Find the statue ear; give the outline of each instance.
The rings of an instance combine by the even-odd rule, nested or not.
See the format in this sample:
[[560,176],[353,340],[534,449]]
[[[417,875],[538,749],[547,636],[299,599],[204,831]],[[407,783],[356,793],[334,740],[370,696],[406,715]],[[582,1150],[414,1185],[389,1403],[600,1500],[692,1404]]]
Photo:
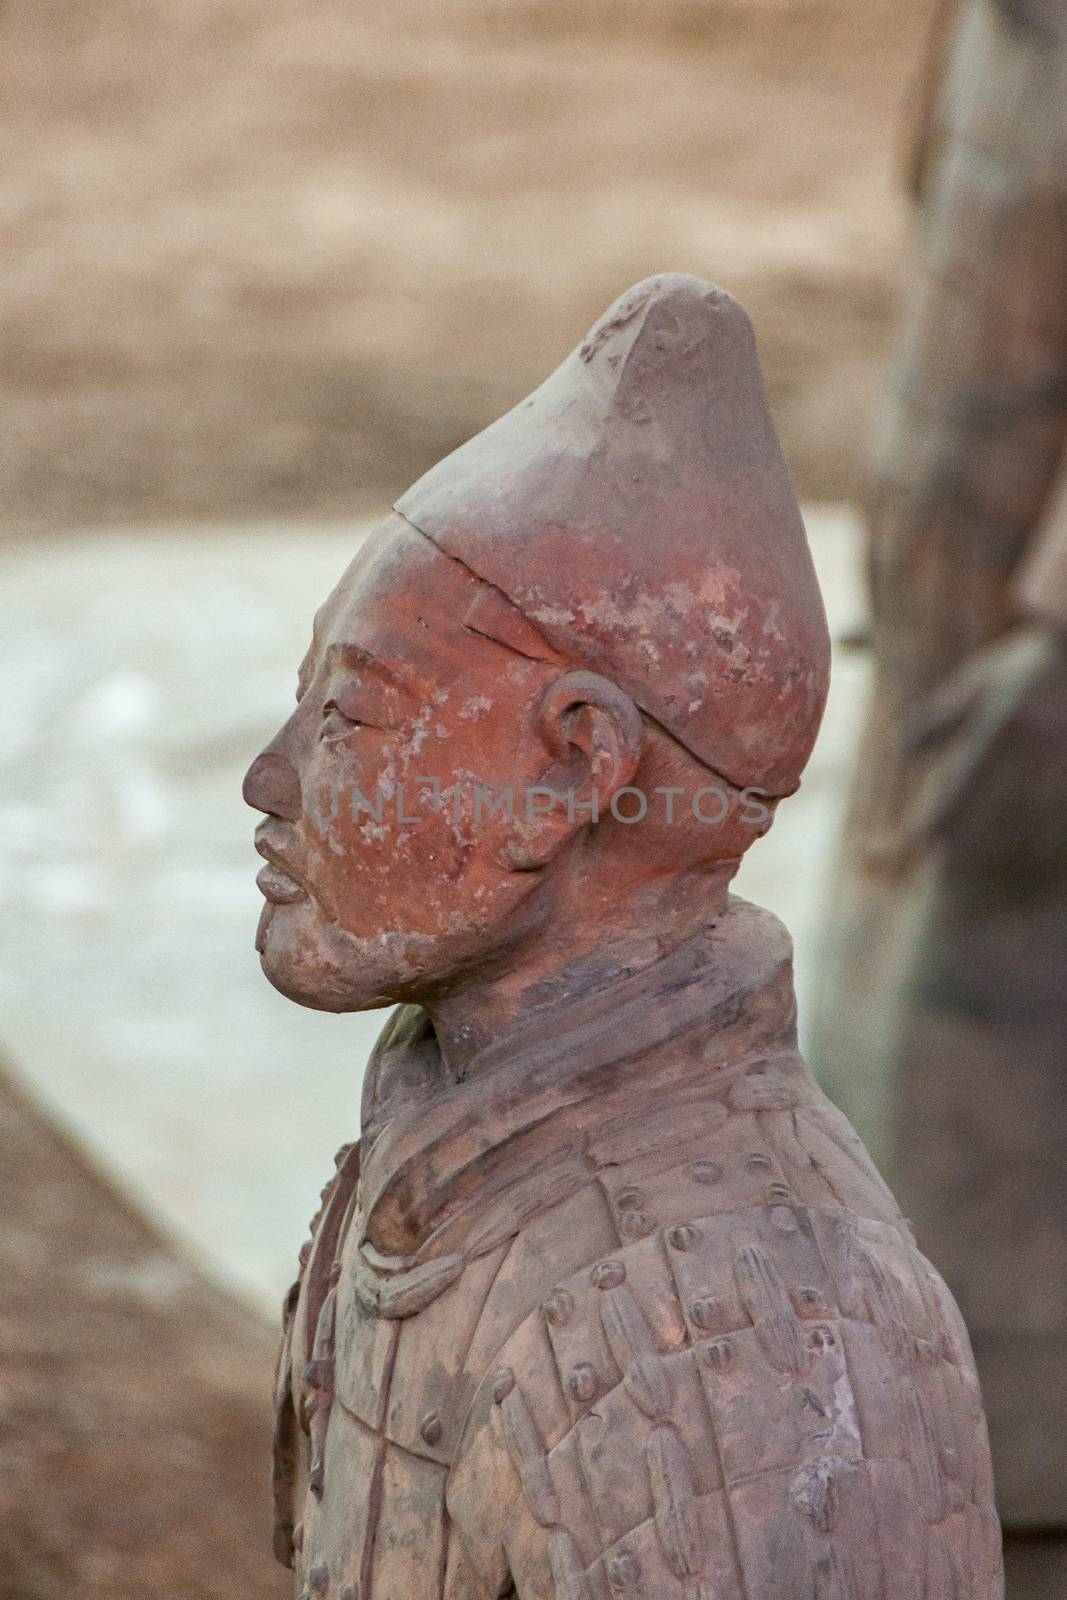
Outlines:
[[543,867],[567,840],[608,813],[615,795],[629,784],[639,765],[643,742],[641,717],[632,699],[612,681],[592,672],[576,670],[557,678],[543,694],[537,714],[537,731],[550,762],[524,794],[515,796],[512,827],[504,854],[507,865],[519,871]]

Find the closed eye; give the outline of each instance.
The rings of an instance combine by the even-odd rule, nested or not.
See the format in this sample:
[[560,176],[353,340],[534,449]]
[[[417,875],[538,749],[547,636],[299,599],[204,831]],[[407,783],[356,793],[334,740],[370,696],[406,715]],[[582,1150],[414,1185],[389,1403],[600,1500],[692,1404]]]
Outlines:
[[329,699],[324,706],[322,726],[320,736],[325,742],[336,742],[348,736],[366,724],[348,716],[340,710],[335,701]]

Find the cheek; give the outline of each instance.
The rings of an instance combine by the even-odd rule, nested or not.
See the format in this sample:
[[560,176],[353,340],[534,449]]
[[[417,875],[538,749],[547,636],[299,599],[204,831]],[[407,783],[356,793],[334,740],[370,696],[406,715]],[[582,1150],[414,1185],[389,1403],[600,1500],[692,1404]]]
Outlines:
[[335,905],[343,898],[345,882],[365,870],[369,859],[380,858],[387,848],[386,836],[391,814],[382,797],[391,784],[389,753],[381,739],[356,736],[348,743],[318,742],[303,776],[303,811],[302,830],[309,877],[317,896]]
[[368,735],[356,735],[348,744],[320,744],[305,779],[303,832],[308,881],[326,913],[343,925],[363,930],[391,922],[389,912],[410,904],[417,911],[431,879],[455,880],[465,851],[450,797],[454,775],[447,766],[451,756],[447,740],[394,742]]
[[326,914],[343,927],[364,935],[398,922],[430,932],[492,910],[509,875],[502,865],[507,796],[517,815],[524,802],[519,733],[529,686],[523,682],[520,695],[509,682],[481,695],[447,696],[447,702],[428,708],[401,738],[360,733],[344,744],[319,742],[305,771],[303,829],[310,887]]

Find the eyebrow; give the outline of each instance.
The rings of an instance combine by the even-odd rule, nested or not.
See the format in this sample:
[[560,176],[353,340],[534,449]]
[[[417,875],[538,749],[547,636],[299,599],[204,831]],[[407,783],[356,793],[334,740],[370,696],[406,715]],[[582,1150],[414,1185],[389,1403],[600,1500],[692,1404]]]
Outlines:
[[[413,671],[405,666],[395,666],[386,662],[363,647],[352,643],[336,642],[327,647],[322,663],[329,671],[338,666],[358,671],[370,671],[382,679],[389,688],[421,693],[422,687]],[[297,695],[299,700],[308,687],[316,669],[313,663],[314,643],[303,659],[298,672]]]
[[405,664],[393,664],[385,661],[363,647],[353,643],[335,643],[328,646],[324,663],[329,667],[339,665],[355,670],[368,670],[384,678],[390,687],[402,690],[420,690],[422,686],[415,672]]

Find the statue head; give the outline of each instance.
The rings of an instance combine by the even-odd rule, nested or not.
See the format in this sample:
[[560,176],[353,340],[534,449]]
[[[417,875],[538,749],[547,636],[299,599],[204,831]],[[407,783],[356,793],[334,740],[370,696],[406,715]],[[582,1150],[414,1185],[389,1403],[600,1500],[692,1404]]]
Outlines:
[[676,883],[722,885],[798,781],[818,729],[828,680],[828,643],[823,610],[798,508],[766,406],[749,319],[728,295],[694,278],[664,274],[640,284],[613,305],[582,344],[532,396],[428,472],[370,536],[318,614],[293,713],[245,778],[246,799],[266,815],[257,832],[265,906],[257,940],[267,977],[294,1000],[340,1011],[424,998],[472,973],[507,969],[526,940],[556,937],[565,961],[570,920],[610,929],[615,906],[662,897]]

